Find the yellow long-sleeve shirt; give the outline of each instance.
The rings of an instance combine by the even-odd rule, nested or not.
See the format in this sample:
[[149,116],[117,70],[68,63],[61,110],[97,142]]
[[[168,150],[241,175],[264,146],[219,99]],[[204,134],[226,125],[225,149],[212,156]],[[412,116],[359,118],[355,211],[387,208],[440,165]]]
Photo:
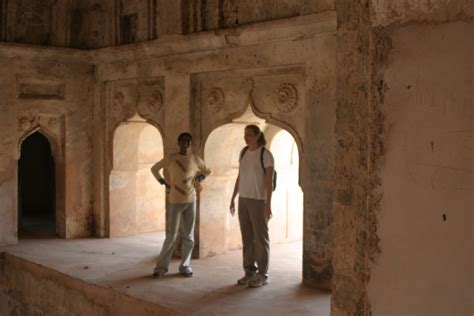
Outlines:
[[167,170],[167,177],[166,182],[171,186],[169,194],[169,202],[177,204],[184,203],[191,203],[196,199],[196,195],[194,187],[195,177],[199,175],[209,176],[212,172],[209,168],[207,168],[203,160],[194,154],[187,155],[171,154],[166,157],[151,167],[151,172],[157,180],[163,179],[160,173],[161,168]]

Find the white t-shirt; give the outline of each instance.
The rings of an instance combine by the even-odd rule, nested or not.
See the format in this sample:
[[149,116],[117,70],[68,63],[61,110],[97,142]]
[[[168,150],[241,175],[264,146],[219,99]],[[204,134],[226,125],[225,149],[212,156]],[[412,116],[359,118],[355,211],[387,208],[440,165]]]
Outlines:
[[[243,151],[240,152],[239,161],[240,159],[239,171],[239,197],[248,198],[260,200],[266,200],[266,194],[264,182],[264,171],[261,162],[261,153],[262,147],[260,147],[253,151],[249,148],[246,151],[241,160],[240,160]],[[274,160],[273,156],[269,150],[265,148],[263,158],[263,164],[265,168],[274,166]]]

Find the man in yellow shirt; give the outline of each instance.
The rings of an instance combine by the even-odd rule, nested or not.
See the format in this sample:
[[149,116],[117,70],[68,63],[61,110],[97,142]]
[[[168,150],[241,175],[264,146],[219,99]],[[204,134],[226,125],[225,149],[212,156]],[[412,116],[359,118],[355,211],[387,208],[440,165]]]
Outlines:
[[[194,245],[194,230],[196,210],[196,201],[195,182],[201,182],[207,176],[211,174],[211,170],[207,168],[203,160],[197,156],[191,153],[192,137],[190,133],[183,133],[178,136],[179,153],[169,155],[154,165],[150,170],[159,183],[166,186],[168,194],[168,201],[166,209],[166,237],[153,273],[153,277],[160,278],[168,271],[169,264],[176,242],[177,235],[181,224],[183,235],[181,247],[182,253],[182,260],[179,270],[182,275],[186,277],[191,277],[193,273],[190,264],[191,255]],[[160,171],[163,167],[167,169],[168,176],[166,180],[161,176]]]

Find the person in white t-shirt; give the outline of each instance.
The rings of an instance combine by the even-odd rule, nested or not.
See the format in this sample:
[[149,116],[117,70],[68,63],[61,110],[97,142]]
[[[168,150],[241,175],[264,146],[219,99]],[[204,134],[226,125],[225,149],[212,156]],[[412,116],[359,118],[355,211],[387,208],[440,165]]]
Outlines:
[[265,148],[266,142],[263,132],[255,125],[249,125],[245,127],[244,138],[247,145],[240,153],[239,162],[239,172],[235,185],[230,205],[230,211],[233,216],[235,213],[235,206],[234,201],[237,194],[239,194],[238,207],[238,214],[241,231],[243,247],[243,267],[246,274],[238,280],[238,284],[253,287],[259,287],[268,283],[268,274],[270,245],[268,227],[268,222],[272,216],[271,205],[273,178],[274,161],[273,156],[269,150]]

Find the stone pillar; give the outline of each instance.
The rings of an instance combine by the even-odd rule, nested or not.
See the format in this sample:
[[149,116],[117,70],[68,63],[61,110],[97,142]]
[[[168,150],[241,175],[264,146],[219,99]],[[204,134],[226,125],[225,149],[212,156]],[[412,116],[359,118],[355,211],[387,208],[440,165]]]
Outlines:
[[330,290],[333,275],[332,262],[333,243],[331,233],[334,181],[334,153],[335,143],[334,128],[336,112],[335,107],[335,52],[336,40],[334,35],[315,38],[313,44],[313,49],[318,52],[312,59],[308,67],[309,75],[306,83],[309,88],[307,92],[307,112],[305,124],[306,128],[305,135],[305,152],[303,156],[300,180],[304,194],[304,211],[303,252],[303,279],[305,284],[310,286]]
[[338,26],[337,31],[337,104],[336,135],[337,141],[336,154],[335,195],[333,212],[334,255],[333,262],[334,276],[333,280],[332,315],[371,315],[371,310],[367,292],[371,264],[379,252],[376,221],[380,198],[378,191],[380,184],[376,165],[384,150],[382,139],[383,131],[383,116],[379,107],[381,103],[378,96],[383,93],[384,84],[377,74],[379,63],[375,62],[381,55],[381,51],[389,47],[390,43],[373,39],[376,35],[372,27],[369,1],[342,1],[337,1]]
[[[1,150],[0,159],[0,206],[0,244],[17,244],[17,202],[17,161],[18,155],[16,143],[17,117],[18,108],[10,106],[14,101],[16,95],[15,81],[9,76],[2,76],[0,79],[0,113],[0,124],[2,127],[0,130],[0,146]],[[0,67],[3,69],[11,69],[16,70],[10,59],[6,58],[0,57]]]

